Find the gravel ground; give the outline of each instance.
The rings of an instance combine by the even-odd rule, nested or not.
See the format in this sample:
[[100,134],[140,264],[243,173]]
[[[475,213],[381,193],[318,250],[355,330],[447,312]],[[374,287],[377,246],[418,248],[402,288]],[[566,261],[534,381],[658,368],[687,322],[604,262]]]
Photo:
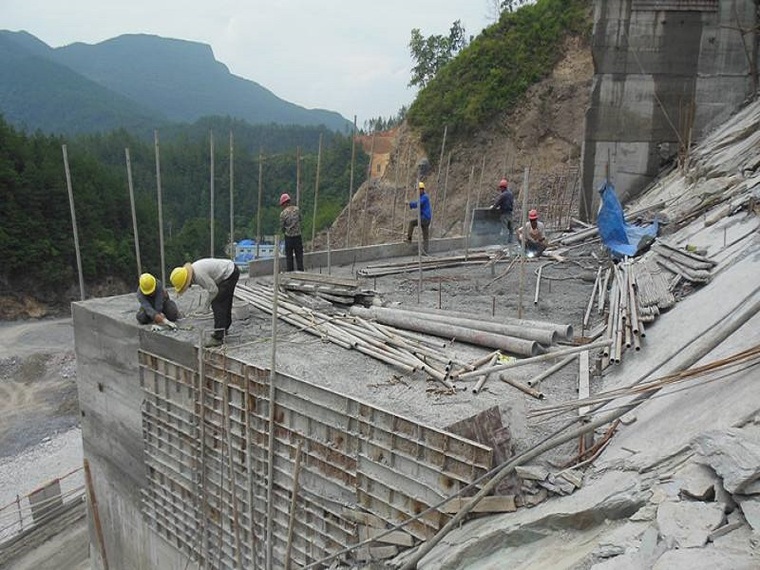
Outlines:
[[17,494],[22,497],[48,482],[82,466],[82,447],[76,386],[76,366],[73,348],[74,343],[71,319],[37,320],[0,323],[0,508],[14,500]]

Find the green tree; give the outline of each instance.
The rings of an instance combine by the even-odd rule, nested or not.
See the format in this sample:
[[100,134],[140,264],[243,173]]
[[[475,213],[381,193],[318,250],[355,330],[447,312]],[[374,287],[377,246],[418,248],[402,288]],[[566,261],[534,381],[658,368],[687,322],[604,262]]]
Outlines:
[[418,28],[412,30],[409,46],[415,65],[412,70],[412,76],[408,86],[425,87],[436,75],[440,69],[453,59],[461,51],[466,47],[467,43],[465,36],[465,30],[462,26],[460,20],[456,20],[452,25],[448,36],[438,35],[431,35],[425,39]]

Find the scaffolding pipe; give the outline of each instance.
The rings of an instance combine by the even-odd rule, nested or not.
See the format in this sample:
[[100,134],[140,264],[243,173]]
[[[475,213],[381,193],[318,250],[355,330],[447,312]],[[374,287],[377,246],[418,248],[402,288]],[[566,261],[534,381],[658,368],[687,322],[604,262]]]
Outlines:
[[573,347],[537,356],[512,361],[492,368],[487,371],[483,370],[476,370],[459,375],[459,379],[463,380],[480,376],[486,373],[497,372],[513,368],[544,362],[588,350],[590,351],[599,348],[603,348],[611,344],[610,339],[606,339],[585,345]]
[[577,358],[577,354],[572,354],[549,368],[543,372],[526,381],[527,386],[532,387],[537,386],[542,381],[563,368],[572,362]]
[[370,310],[381,312],[393,311],[399,315],[408,318],[425,320],[459,326],[512,337],[535,341],[545,345],[551,345],[556,343],[559,336],[556,330],[498,323],[488,320],[481,320],[474,316],[468,317],[463,317],[455,315],[424,312],[408,311],[403,309],[393,308],[374,307]]
[[497,323],[529,329],[539,329],[553,331],[558,335],[557,340],[572,340],[574,334],[572,325],[563,325],[540,321],[499,316],[500,317],[488,317],[460,311],[452,311],[421,307],[415,307],[414,312],[442,316],[447,323],[451,317],[470,319],[486,322],[490,322]]
[[367,309],[354,306],[351,310],[351,314],[371,319],[373,318],[384,324],[412,330],[444,338],[455,338],[460,341],[482,346],[501,349],[511,353],[526,356],[535,356],[543,352],[542,347],[535,341],[506,336],[465,327],[446,324],[419,318],[410,317],[390,309],[383,309],[379,308]]

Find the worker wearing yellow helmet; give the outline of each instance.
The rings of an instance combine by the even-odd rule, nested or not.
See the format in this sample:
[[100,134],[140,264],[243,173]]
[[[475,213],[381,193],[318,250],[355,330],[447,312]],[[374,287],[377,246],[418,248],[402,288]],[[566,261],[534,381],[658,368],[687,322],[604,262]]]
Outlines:
[[239,278],[240,272],[234,262],[228,259],[204,258],[191,263],[186,263],[181,267],[176,267],[169,277],[178,295],[182,295],[192,284],[198,285],[206,292],[205,299],[202,303],[201,312],[207,312],[209,307],[213,310],[214,318],[214,331],[207,346],[219,346],[224,340],[232,321],[232,305],[235,288]]
[[136,295],[138,299],[140,306],[136,314],[137,321],[141,324],[150,324],[152,323],[161,325],[172,323],[178,319],[178,309],[176,303],[170,299],[169,295],[162,283],[149,273],[142,273],[139,278],[139,286]]

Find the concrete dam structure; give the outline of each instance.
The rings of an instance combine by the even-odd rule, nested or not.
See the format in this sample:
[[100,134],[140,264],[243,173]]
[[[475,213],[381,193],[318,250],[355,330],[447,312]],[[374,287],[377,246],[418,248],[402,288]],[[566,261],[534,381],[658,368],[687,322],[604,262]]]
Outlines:
[[597,191],[608,176],[614,184],[621,202],[631,198],[648,185],[674,157],[681,162],[686,161],[690,146],[727,119],[758,87],[758,3],[753,0],[606,0],[595,2],[594,25],[592,43],[595,71],[590,107],[587,112],[583,159],[581,216],[588,220],[595,219],[599,198]]

